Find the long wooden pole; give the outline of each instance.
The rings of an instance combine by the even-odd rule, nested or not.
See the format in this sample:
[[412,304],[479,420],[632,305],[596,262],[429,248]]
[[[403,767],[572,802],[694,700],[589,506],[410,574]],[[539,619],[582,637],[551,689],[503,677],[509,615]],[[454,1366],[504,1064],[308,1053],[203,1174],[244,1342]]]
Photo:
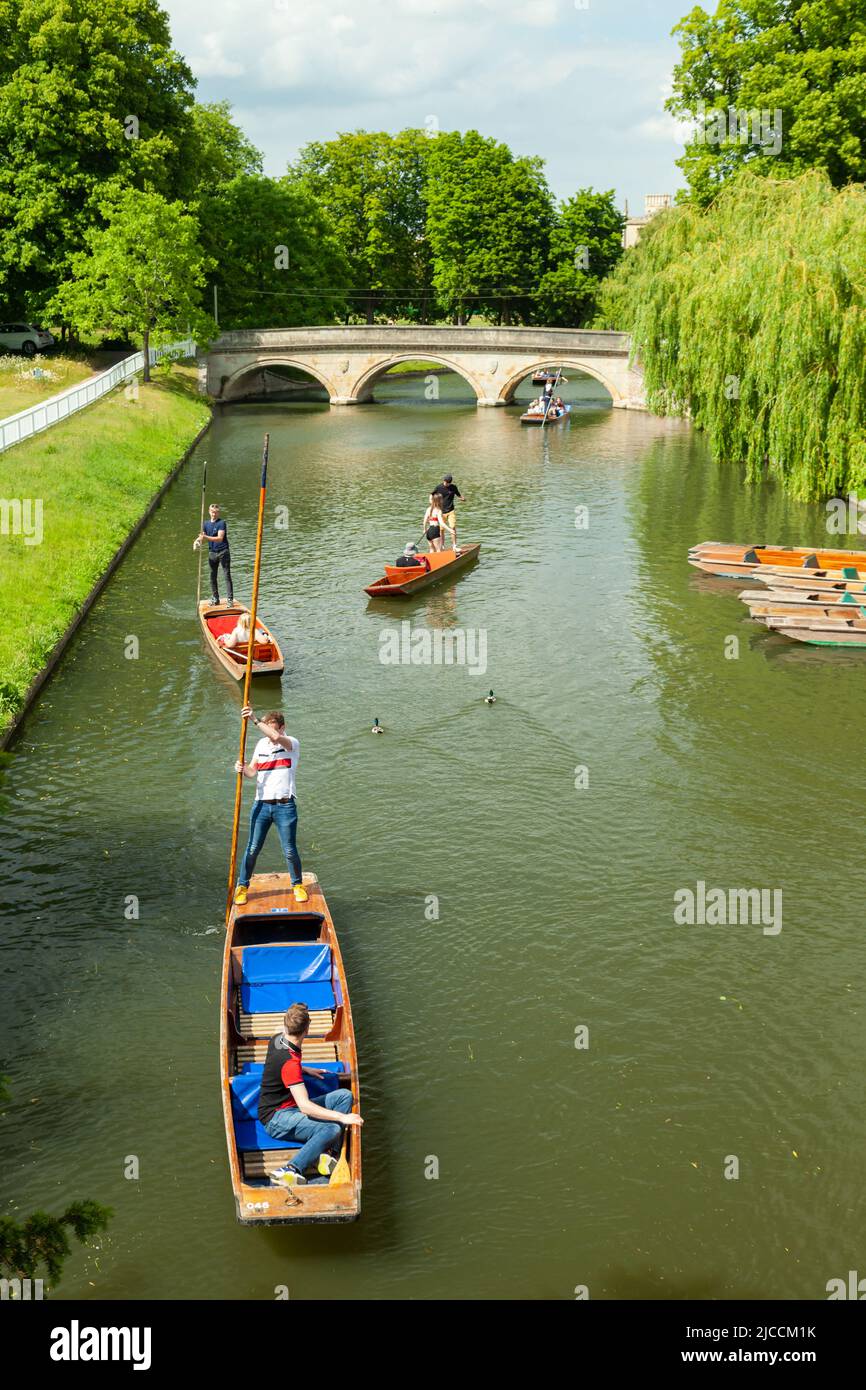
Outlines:
[[553,392],[552,392],[545,411],[542,423],[542,429],[546,425],[548,414],[553,402],[553,396],[562,373],[562,366],[561,364],[555,379]]
[[[200,536],[203,531],[206,495],[207,461],[205,459],[203,469],[200,527]],[[199,553],[198,558],[197,601],[197,606],[200,605],[201,597],[201,586],[202,552],[204,542],[200,542],[198,549]]]
[[[252,594],[250,613],[250,625],[243,695],[243,707],[248,706],[255,645],[256,618],[258,597],[269,447],[269,434],[265,434],[264,440]],[[237,848],[244,775],[242,770],[237,776],[226,910],[227,923],[231,911],[237,860]],[[239,761],[243,764],[245,759],[247,720],[242,717],[239,750]]]

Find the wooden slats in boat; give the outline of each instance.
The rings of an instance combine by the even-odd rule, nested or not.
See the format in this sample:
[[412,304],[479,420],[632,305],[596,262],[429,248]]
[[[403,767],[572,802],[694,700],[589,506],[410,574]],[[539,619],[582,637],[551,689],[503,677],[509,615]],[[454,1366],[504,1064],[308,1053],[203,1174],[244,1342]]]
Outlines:
[[384,575],[364,590],[371,597],[406,597],[429,585],[449,577],[455,572],[465,567],[477,559],[481,548],[480,543],[471,543],[452,550],[428,553],[420,558],[427,561],[429,568],[405,567],[386,565]]
[[[283,1013],[271,1013],[249,1014],[243,1011],[240,1001],[240,987],[237,991],[237,1010],[239,1031],[244,1038],[269,1038],[279,1031],[282,1021]],[[310,1010],[310,1025],[309,1039],[325,1038],[330,1033],[333,1022],[333,1013],[329,1010]]]
[[722,577],[737,578],[767,570],[783,570],[801,576],[804,570],[821,571],[839,571],[832,576],[840,579],[844,577],[841,572],[845,567],[863,571],[863,578],[866,578],[866,551],[829,550],[801,547],[747,546],[717,542],[705,542],[691,548],[688,557],[689,563],[707,573]]
[[[225,648],[217,638],[233,629],[242,613],[250,611],[245,605],[238,603],[215,605],[207,599],[199,604],[199,618],[205,641],[220,663],[235,679],[240,680],[244,678],[247,655],[247,643],[232,649]],[[252,672],[254,676],[279,675],[283,670],[283,655],[276,638],[261,617],[257,614],[256,627],[267,634],[267,642],[257,643],[253,661]]]
[[[262,1149],[255,1135],[255,1125],[236,1117],[232,1102],[232,1079],[251,1074],[243,1069],[265,1062],[267,1039],[246,1039],[241,1035],[237,990],[242,981],[244,951],[251,946],[268,948],[317,943],[330,949],[331,988],[335,1004],[332,1020],[329,1036],[304,1043],[303,1063],[315,1066],[327,1061],[339,1063],[345,1077],[334,1083],[352,1087],[354,1108],[359,1102],[358,1070],[351,1007],[337,933],[315,874],[303,874],[310,901],[298,905],[292,896],[289,874],[254,874],[245,906],[232,906],[225,940],[221,996],[220,1071],[223,1111],[231,1179],[239,1221],[246,1224],[298,1223],[352,1221],[359,1215],[361,1203],[361,1128],[347,1129],[347,1154],[351,1176],[350,1182],[336,1185],[313,1183],[291,1189],[269,1184],[268,1173],[286,1162],[292,1146]],[[259,1020],[266,1015],[253,1012],[249,1017]]]

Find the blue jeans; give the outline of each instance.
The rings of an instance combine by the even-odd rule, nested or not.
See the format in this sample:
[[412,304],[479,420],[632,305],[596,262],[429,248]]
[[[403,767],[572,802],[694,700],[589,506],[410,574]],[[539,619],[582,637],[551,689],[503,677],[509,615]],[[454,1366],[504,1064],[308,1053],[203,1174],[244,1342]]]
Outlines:
[[[296,1107],[276,1111],[264,1127],[272,1138],[298,1141],[302,1146],[290,1162],[292,1167],[302,1174],[316,1163],[321,1154],[340,1140],[344,1126],[338,1122],[330,1123],[309,1118],[301,1113]],[[351,1090],[340,1088],[317,1098],[316,1103],[328,1109],[349,1113],[352,1105]]]
[[276,825],[290,874],[292,885],[302,883],[302,870],[300,858],[296,846],[297,808],[294,799],[286,803],[255,800],[251,811],[249,839],[242,862],[239,884],[248,887],[259,855],[272,823]]

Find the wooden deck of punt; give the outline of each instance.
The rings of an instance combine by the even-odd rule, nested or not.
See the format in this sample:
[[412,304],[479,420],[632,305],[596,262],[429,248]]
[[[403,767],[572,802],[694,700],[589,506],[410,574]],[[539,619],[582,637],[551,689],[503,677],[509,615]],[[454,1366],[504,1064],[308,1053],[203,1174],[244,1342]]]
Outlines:
[[425,557],[431,567],[418,574],[414,567],[401,567],[394,565],[386,565],[384,575],[364,590],[371,597],[406,597],[429,585],[446,578],[476,560],[479,555],[481,543],[473,543],[459,547],[457,551],[447,550],[428,553]]
[[232,906],[224,947],[221,999],[220,1070],[223,1111],[231,1179],[239,1220],[246,1224],[341,1222],[355,1220],[361,1212],[361,1128],[348,1129],[347,1154],[351,1172],[351,1183],[336,1185],[311,1184],[290,1189],[268,1184],[268,1174],[286,1163],[297,1148],[267,1149],[238,1147],[232,1101],[232,1078],[265,1059],[269,1038],[276,1031],[282,1015],[270,1013],[238,1014],[244,950],[248,947],[282,947],[318,943],[329,946],[335,1009],[315,1011],[318,1033],[304,1041],[303,1060],[307,1065],[339,1064],[340,1085],[351,1086],[355,1109],[359,1100],[358,1070],[351,1007],[337,934],[316,874],[303,874],[310,901],[298,905],[291,894],[289,874],[254,874],[245,906]]
[[[218,642],[217,637],[235,626],[241,614],[250,611],[245,605],[238,603],[215,605],[208,599],[199,603],[199,618],[205,641],[220,663],[235,679],[240,680],[244,677],[247,652],[246,645],[230,650]],[[279,675],[283,670],[283,655],[277,640],[263,619],[257,614],[256,627],[268,633],[268,642],[256,645],[252,670],[253,676]]]
[[810,645],[823,646],[866,648],[866,619],[842,620],[778,616],[760,619],[768,628],[796,641]]
[[[866,578],[866,551],[829,550],[799,547],[747,546],[718,542],[704,542],[691,548],[688,557],[689,563],[704,572],[722,577],[736,578],[777,567],[802,575],[804,570],[819,571],[839,571],[847,567],[862,569]],[[842,578],[840,573],[833,578]]]

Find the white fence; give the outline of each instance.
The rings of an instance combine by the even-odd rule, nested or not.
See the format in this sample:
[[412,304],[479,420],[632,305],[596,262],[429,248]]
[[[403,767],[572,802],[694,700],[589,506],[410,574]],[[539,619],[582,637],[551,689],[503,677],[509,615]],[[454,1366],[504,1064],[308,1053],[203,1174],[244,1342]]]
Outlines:
[[[109,368],[27,409],[0,421],[0,452],[63,420],[112,391],[116,386],[144,370],[144,353],[139,351]],[[184,358],[195,356],[196,341],[188,339],[173,344],[148,350],[151,366],[164,357]]]

